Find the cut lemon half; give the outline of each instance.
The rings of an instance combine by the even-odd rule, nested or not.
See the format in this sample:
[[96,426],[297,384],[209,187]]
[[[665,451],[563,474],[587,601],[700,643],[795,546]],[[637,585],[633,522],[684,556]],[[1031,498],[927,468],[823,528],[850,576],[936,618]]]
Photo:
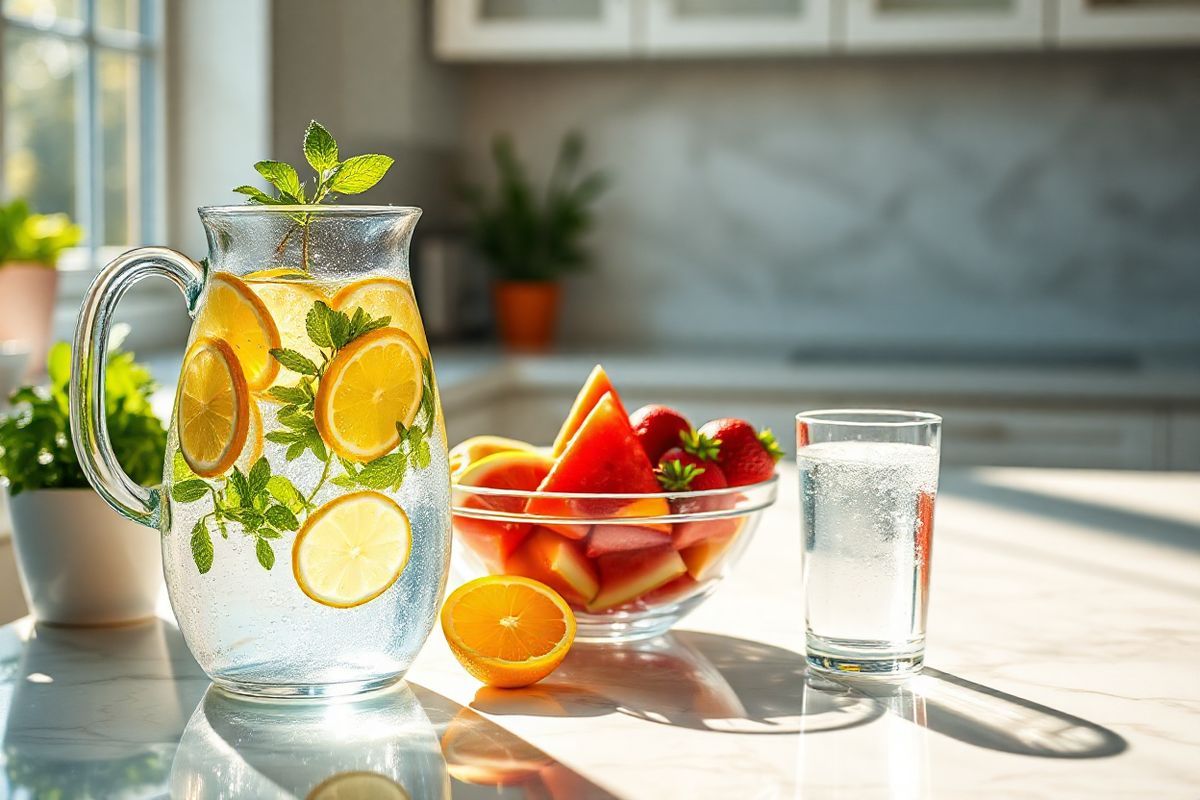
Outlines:
[[403,787],[391,778],[379,773],[364,771],[336,773],[319,784],[307,795],[306,800],[409,800],[410,795]]
[[180,450],[185,460],[194,473],[202,477],[213,477],[223,474],[232,467],[245,447],[249,425],[249,395],[247,384],[235,353],[229,344],[219,339],[201,338],[191,347],[182,367],[177,400],[177,432]]
[[423,387],[422,355],[411,337],[395,328],[384,328],[361,336],[339,352],[330,364],[320,382],[314,408],[315,423],[323,440],[338,455],[351,461],[366,462],[388,453],[399,443],[400,436],[395,423],[411,426],[419,409]]
[[450,450],[448,457],[451,477],[456,480],[459,474],[470,465],[493,454],[512,451],[536,452],[536,447],[523,441],[490,435],[481,435],[466,439]]
[[198,335],[221,339],[231,346],[241,365],[248,387],[255,392],[269,387],[279,371],[279,363],[269,354],[271,349],[280,347],[279,332],[265,304],[246,284],[236,277],[223,273],[216,273],[210,278],[208,290],[195,326]]
[[324,505],[309,518],[297,534],[293,547],[293,572],[298,585],[310,598],[321,604],[338,608],[348,608],[364,604],[383,593],[396,581],[408,562],[411,549],[411,527],[407,514],[396,502],[379,492],[363,491],[344,495]]
[[362,280],[345,286],[335,294],[332,304],[334,309],[353,315],[355,308],[361,308],[372,317],[389,316],[390,326],[401,330],[410,335],[425,356],[429,350],[415,296],[411,287],[407,282],[388,277],[376,277]]
[[488,576],[468,582],[453,592],[445,602],[441,615],[443,631],[453,653],[466,670],[483,683],[503,688],[512,688],[530,685],[549,675],[562,661],[574,640],[576,629],[575,618],[564,600],[547,585],[527,578],[515,576]]
[[[321,350],[308,336],[306,325],[308,314],[316,301],[328,302],[328,297],[320,288],[312,284],[295,281],[254,281],[248,285],[266,307],[276,326],[282,347],[293,349],[317,363],[321,364]],[[276,377],[275,382],[292,382],[296,378],[294,374],[288,372]]]

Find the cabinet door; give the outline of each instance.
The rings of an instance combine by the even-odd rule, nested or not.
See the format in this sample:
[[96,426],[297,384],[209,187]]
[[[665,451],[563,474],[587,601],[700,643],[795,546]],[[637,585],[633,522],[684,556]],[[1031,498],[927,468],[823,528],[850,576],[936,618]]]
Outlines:
[[1040,48],[1045,41],[1047,7],[1044,0],[844,0],[845,20],[839,20],[843,25],[845,48],[851,51],[921,50],[944,50],[992,48]]
[[1057,41],[1064,46],[1112,45],[1183,44],[1200,42],[1200,0],[1058,0]]
[[633,53],[633,20],[631,3],[644,0],[436,0],[434,7],[435,45],[436,55],[445,60],[514,60],[625,57]]
[[650,55],[728,55],[747,56],[802,52],[823,52],[831,49],[831,3],[841,0],[648,0],[645,34],[646,49]]

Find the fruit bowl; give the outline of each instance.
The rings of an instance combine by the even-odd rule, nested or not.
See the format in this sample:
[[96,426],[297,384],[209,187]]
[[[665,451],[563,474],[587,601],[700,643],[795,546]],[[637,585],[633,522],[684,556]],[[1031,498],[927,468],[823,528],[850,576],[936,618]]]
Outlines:
[[457,558],[472,578],[484,574],[522,575],[545,583],[560,593],[575,612],[579,641],[623,641],[660,636],[709,596],[740,558],[756,529],[762,512],[776,500],[777,476],[759,483],[705,491],[646,493],[570,493],[520,490],[455,484],[452,489],[452,516]]

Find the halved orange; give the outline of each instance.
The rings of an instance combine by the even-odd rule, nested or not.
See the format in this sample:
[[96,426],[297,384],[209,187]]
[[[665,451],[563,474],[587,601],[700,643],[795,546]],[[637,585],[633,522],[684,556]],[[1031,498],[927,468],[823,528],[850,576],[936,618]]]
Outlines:
[[239,361],[249,388],[254,391],[260,391],[271,385],[279,370],[279,364],[270,354],[270,349],[280,347],[279,331],[266,305],[242,280],[225,273],[216,273],[210,278],[207,292],[195,324],[197,334],[226,341],[231,346]]
[[344,495],[325,504],[308,519],[297,534],[293,547],[293,572],[298,585],[310,598],[321,604],[338,608],[348,608],[361,605],[377,597],[393,585],[407,565],[412,545],[411,527],[408,516],[394,500],[378,492],[362,491]]
[[356,308],[361,308],[372,317],[390,316],[390,326],[404,331],[417,343],[423,355],[428,355],[429,349],[414,293],[408,282],[388,277],[371,277],[345,286],[334,295],[332,308],[353,315]]
[[249,424],[249,390],[233,348],[223,340],[203,337],[194,343],[185,358],[181,373],[176,404],[176,424],[180,450],[188,465],[197,476],[214,477],[223,474],[232,467],[245,447]]
[[[328,302],[328,296],[315,284],[290,280],[277,281],[253,281],[248,284],[256,296],[263,301],[277,328],[282,347],[294,349],[318,364],[322,361],[320,348],[308,337],[306,326],[307,316],[316,301]],[[274,382],[293,382],[296,376],[291,373],[285,373]]]
[[395,423],[411,426],[419,409],[423,390],[422,355],[412,338],[395,328],[384,328],[361,336],[339,352],[327,368],[317,391],[314,412],[316,426],[323,440],[339,456],[357,462],[366,462],[386,454],[396,447],[401,437]]
[[530,685],[549,675],[562,661],[574,640],[576,629],[575,618],[564,600],[548,586],[527,578],[515,576],[486,576],[466,583],[451,594],[444,604],[441,615],[443,631],[454,655],[469,673],[485,684],[505,688],[512,688]]
[[513,451],[536,452],[536,447],[523,441],[490,435],[479,435],[464,440],[449,451],[449,463],[451,478],[455,479],[465,468],[482,459],[497,453]]

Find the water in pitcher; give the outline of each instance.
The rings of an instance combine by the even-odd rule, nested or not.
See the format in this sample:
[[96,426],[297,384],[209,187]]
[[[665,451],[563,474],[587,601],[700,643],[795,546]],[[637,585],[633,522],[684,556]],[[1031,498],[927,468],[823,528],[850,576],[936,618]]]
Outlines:
[[862,664],[865,672],[876,657],[888,662],[879,671],[894,671],[896,659],[912,658],[917,666],[924,646],[933,504],[937,489],[938,451],[932,446],[892,442],[836,441],[810,444],[798,450],[801,491],[801,521],[804,551],[804,572],[809,654],[843,663]]
[[445,437],[428,350],[410,284],[398,278],[360,274],[351,281],[321,281],[284,267],[238,277],[220,272],[209,275],[184,361],[168,447],[165,482],[171,497],[164,558],[175,609],[194,654],[228,685],[253,691],[269,685],[370,683],[370,677],[402,674],[429,632],[444,583],[448,551],[448,477]]

